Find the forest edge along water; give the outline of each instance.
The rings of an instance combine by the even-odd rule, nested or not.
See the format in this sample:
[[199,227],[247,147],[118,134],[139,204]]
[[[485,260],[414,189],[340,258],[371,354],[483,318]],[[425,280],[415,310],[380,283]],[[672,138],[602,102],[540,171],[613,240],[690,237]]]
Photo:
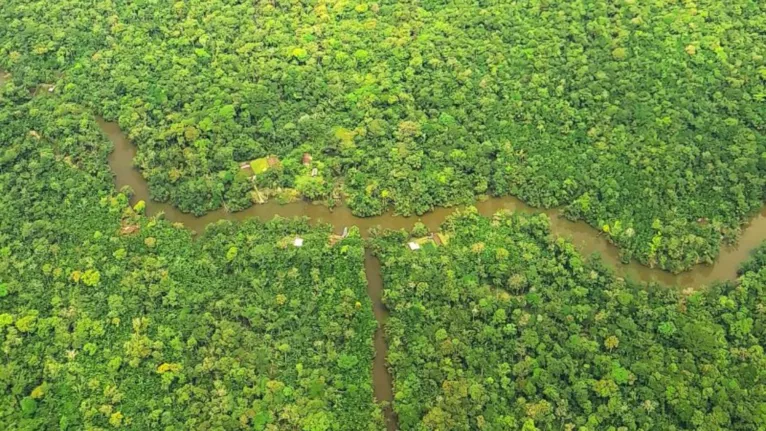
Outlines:
[[[288,217],[308,217],[312,223],[329,223],[338,234],[346,227],[357,226],[365,237],[369,228],[378,227],[386,229],[409,229],[419,220],[435,233],[446,218],[458,208],[437,208],[421,216],[403,217],[390,212],[379,216],[367,217],[355,217],[348,208],[343,206],[333,208],[305,201],[281,204],[271,200],[238,212],[230,212],[222,208],[199,217],[182,212],[170,204],[151,201],[147,182],[133,164],[136,148],[127,138],[117,124],[98,118],[98,124],[115,146],[109,157],[109,164],[114,174],[117,188],[130,186],[134,193],[132,203],[142,200],[146,203],[146,214],[150,216],[163,212],[166,220],[179,223],[196,232],[202,232],[207,225],[223,219],[234,221],[256,217],[266,220],[275,216]],[[609,242],[607,238],[585,222],[569,220],[560,215],[558,210],[534,208],[513,197],[492,197],[473,204],[481,215],[490,216],[499,211],[506,210],[530,213],[546,213],[550,220],[551,231],[555,235],[571,240],[581,254],[585,256],[595,253],[620,276],[642,282],[655,282],[669,286],[688,287],[697,287],[717,281],[731,280],[735,278],[737,269],[753,249],[766,238],[766,206],[743,227],[743,232],[736,245],[722,245],[719,255],[712,265],[700,264],[685,272],[675,274],[656,268],[651,268],[634,261],[627,264],[621,262],[619,249]]]
[[[223,219],[235,221],[254,217],[269,219],[275,216],[288,217],[308,217],[312,223],[330,223],[338,234],[346,227],[357,226],[365,237],[373,226],[389,229],[411,228],[416,221],[423,222],[433,233],[456,208],[438,208],[419,217],[402,217],[389,213],[379,216],[362,218],[354,216],[347,207],[332,208],[304,201],[282,204],[271,201],[255,205],[243,211],[232,213],[222,208],[199,217],[181,211],[169,204],[152,201],[147,182],[133,164],[137,149],[121,130],[118,124],[97,118],[100,128],[115,146],[107,161],[114,174],[117,190],[127,185],[133,190],[132,203],[142,200],[146,203],[146,214],[152,216],[162,212],[167,220],[181,224],[196,232],[201,232],[209,224]],[[766,236],[766,208],[753,217],[743,230],[743,235],[735,246],[722,246],[719,256],[712,265],[698,265],[691,270],[677,275],[633,262],[626,264],[621,263],[618,248],[584,222],[574,222],[561,217],[556,209],[544,210],[531,207],[513,197],[493,197],[474,204],[480,214],[487,216],[505,210],[548,214],[552,234],[571,240],[583,256],[598,253],[618,274],[636,281],[661,283],[668,286],[697,287],[713,282],[734,279],[739,265]],[[374,337],[375,356],[372,371],[374,396],[381,405],[388,431],[397,430],[397,419],[392,407],[393,397],[393,384],[391,375],[386,365],[387,348],[383,331],[389,314],[382,300],[383,296],[381,264],[368,248],[365,255],[365,270],[369,294],[378,325]]]

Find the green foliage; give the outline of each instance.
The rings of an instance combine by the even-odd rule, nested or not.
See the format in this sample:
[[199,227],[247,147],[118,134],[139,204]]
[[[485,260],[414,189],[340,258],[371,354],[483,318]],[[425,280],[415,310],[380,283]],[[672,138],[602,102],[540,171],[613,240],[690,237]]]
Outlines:
[[252,169],[255,174],[261,174],[265,172],[269,169],[268,159],[267,157],[263,157],[252,161],[250,163]]
[[327,182],[323,177],[319,176],[301,175],[295,179],[295,188],[304,196],[310,199],[318,200],[328,195],[331,191]]
[[[483,194],[516,195],[534,206],[565,206],[568,215],[607,230],[611,240],[641,262],[675,271],[715,258],[721,240],[736,238],[740,224],[762,204],[765,174],[766,70],[765,2],[757,0],[492,2],[390,1],[372,3],[348,2],[119,2],[49,1],[6,0],[0,10],[0,66],[28,86],[57,82],[56,93],[119,123],[139,147],[136,163],[150,183],[154,197],[199,215],[230,202],[235,210],[250,205],[249,189],[234,180],[240,162],[273,155],[297,164],[305,150],[330,168],[320,194],[316,180],[300,180],[309,198],[323,198],[334,188],[357,215],[381,214],[389,205],[402,214],[421,214],[439,206],[466,203]],[[293,187],[302,171],[287,169],[274,175],[264,187]]]
[[20,405],[23,416],[30,417],[35,413],[37,409],[37,403],[32,397],[26,397],[21,400]]
[[765,363],[766,245],[744,266],[739,280],[698,291],[679,291],[657,286],[643,286],[615,277],[596,260],[583,260],[571,243],[551,236],[546,215],[528,216],[501,212],[490,218],[479,217],[474,209],[449,217],[442,229],[450,235],[450,244],[412,252],[405,245],[408,233],[388,231],[373,239],[373,246],[382,263],[385,289],[384,300],[391,313],[385,332],[389,348],[387,359],[394,375],[394,407],[403,430],[535,429],[640,430],[754,430],[766,427]]

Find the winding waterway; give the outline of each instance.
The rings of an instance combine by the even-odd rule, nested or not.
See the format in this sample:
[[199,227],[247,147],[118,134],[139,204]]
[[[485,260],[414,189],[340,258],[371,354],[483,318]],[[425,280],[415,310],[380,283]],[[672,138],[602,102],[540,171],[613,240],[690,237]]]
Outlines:
[[[357,226],[365,237],[370,228],[377,226],[389,229],[411,228],[418,219],[435,232],[447,216],[454,212],[455,208],[438,208],[420,217],[401,217],[389,213],[374,217],[362,218],[354,216],[347,207],[332,208],[303,201],[282,205],[272,202],[255,205],[244,211],[233,213],[221,209],[199,217],[179,211],[173,205],[151,201],[147,183],[132,163],[137,149],[127,138],[117,124],[98,119],[98,124],[114,145],[114,150],[109,157],[109,164],[114,174],[117,188],[130,185],[134,192],[132,203],[142,200],[146,202],[146,213],[151,216],[163,211],[167,220],[180,223],[196,232],[202,232],[206,225],[222,219],[241,220],[253,217],[269,219],[275,216],[289,217],[308,216],[312,223],[330,223],[338,234],[347,226]],[[738,266],[766,236],[766,208],[751,219],[737,245],[722,247],[719,257],[712,265],[697,265],[692,270],[676,275],[636,263],[622,264],[619,257],[619,250],[593,228],[583,222],[572,222],[560,216],[557,210],[542,210],[530,207],[514,197],[489,198],[474,205],[482,215],[491,215],[500,210],[508,210],[532,213],[544,212],[549,216],[553,233],[571,240],[582,254],[599,253],[604,261],[613,268],[618,275],[638,281],[660,283],[670,286],[698,288],[717,280],[735,279]],[[380,262],[367,249],[365,259],[365,267],[369,295],[373,304],[373,311],[378,324],[374,337],[375,357],[373,365],[373,383],[375,399],[382,405],[388,431],[397,430],[397,419],[391,405],[393,398],[392,378],[386,364],[387,349],[383,329],[388,317],[388,311],[382,301],[383,291]]]
[[[147,215],[153,215],[164,211],[165,218],[172,222],[178,222],[196,232],[202,232],[206,225],[224,219],[235,221],[254,217],[269,219],[275,216],[289,217],[302,216],[309,217],[312,223],[330,223],[338,234],[347,226],[357,226],[365,237],[369,228],[377,226],[389,229],[411,228],[416,221],[422,221],[431,231],[436,231],[447,216],[454,212],[456,208],[438,208],[419,217],[403,217],[388,213],[378,216],[361,218],[354,216],[348,208],[342,206],[331,209],[326,206],[303,201],[281,205],[273,201],[254,205],[246,210],[234,213],[221,209],[199,217],[181,211],[169,204],[151,201],[147,183],[138,170],[132,166],[136,148],[122,132],[117,124],[98,119],[98,124],[115,146],[109,158],[109,164],[114,174],[117,188],[128,185],[134,190],[133,203],[139,200],[145,201]],[[628,264],[620,263],[619,250],[594,228],[583,222],[574,222],[563,218],[556,209],[545,210],[531,207],[513,197],[494,197],[474,204],[480,214],[489,216],[500,210],[507,210],[534,213],[544,212],[550,217],[551,229],[554,234],[571,240],[583,256],[598,252],[604,261],[620,276],[643,282],[654,281],[668,286],[691,287],[697,288],[717,280],[730,280],[735,278],[737,268],[748,256],[750,252],[766,238],[766,207],[743,227],[743,235],[735,246],[722,246],[720,254],[712,265],[699,265],[678,275],[632,262]]]

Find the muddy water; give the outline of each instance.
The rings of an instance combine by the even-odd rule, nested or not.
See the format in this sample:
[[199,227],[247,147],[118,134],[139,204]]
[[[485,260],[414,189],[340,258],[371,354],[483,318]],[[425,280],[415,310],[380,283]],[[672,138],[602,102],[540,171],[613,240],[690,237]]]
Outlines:
[[[147,216],[162,212],[169,221],[181,223],[196,232],[202,232],[207,224],[223,219],[239,220],[255,217],[269,219],[275,216],[289,217],[306,216],[313,222],[330,223],[338,234],[347,226],[357,226],[365,236],[369,228],[377,226],[390,229],[411,228],[416,221],[420,220],[432,231],[437,230],[446,217],[454,212],[455,208],[439,208],[420,217],[402,217],[389,214],[366,218],[354,217],[346,207],[330,209],[326,206],[303,202],[280,205],[272,201],[233,214],[222,209],[199,217],[183,213],[170,205],[152,201],[149,197],[148,185],[132,164],[136,149],[121,131],[118,125],[98,119],[98,124],[116,147],[109,158],[109,164],[114,173],[117,187],[129,186],[134,190],[133,203],[139,200],[145,200]],[[761,241],[766,238],[766,208],[752,219],[744,229],[744,234],[736,246],[722,248],[720,255],[713,265],[699,265],[684,273],[676,275],[636,263],[620,264],[618,249],[596,230],[583,222],[572,222],[561,217],[556,210],[543,210],[532,208],[514,197],[490,198],[474,205],[482,215],[491,215],[500,210],[508,210],[532,213],[544,212],[549,216],[553,233],[571,240],[582,254],[586,255],[597,252],[602,258],[618,275],[638,281],[655,281],[669,286],[690,287],[696,288],[717,280],[729,280],[735,278],[738,266]],[[383,330],[388,314],[382,300],[383,293],[380,264],[367,250],[365,265],[369,293],[378,325],[374,340],[376,354],[373,366],[374,395],[383,405],[388,430],[395,430],[397,421],[391,406],[393,399],[392,380],[387,368],[385,359],[387,350]]]
[[397,426],[397,419],[392,407],[393,395],[392,378],[386,363],[387,347],[384,336],[384,327],[388,318],[388,311],[382,301],[383,283],[380,263],[368,248],[365,252],[365,271],[369,295],[373,304],[373,311],[378,324],[374,337],[375,358],[373,364],[373,381],[374,395],[377,401],[383,404],[383,409],[387,431],[395,431]]

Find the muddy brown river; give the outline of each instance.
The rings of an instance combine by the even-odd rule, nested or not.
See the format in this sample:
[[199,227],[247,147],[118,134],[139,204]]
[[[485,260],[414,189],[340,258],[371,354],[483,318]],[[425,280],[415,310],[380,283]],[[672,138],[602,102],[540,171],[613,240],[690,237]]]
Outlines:
[[[379,216],[364,218],[354,216],[348,208],[340,207],[334,209],[304,201],[281,205],[271,201],[264,204],[257,204],[244,211],[232,213],[222,209],[199,217],[179,211],[173,205],[151,201],[147,183],[132,163],[137,149],[122,132],[117,124],[98,119],[98,124],[115,146],[109,158],[109,164],[114,174],[117,188],[130,185],[134,192],[132,203],[142,200],[146,202],[146,214],[151,216],[163,211],[167,220],[180,223],[196,232],[202,232],[206,225],[224,219],[235,221],[254,217],[269,219],[275,216],[289,217],[300,216],[309,217],[312,223],[330,223],[338,234],[347,226],[357,226],[365,237],[369,228],[377,226],[390,229],[411,228],[418,219],[431,230],[436,231],[447,216],[454,212],[456,208],[439,208],[419,217],[401,217],[389,213]],[[743,234],[736,246],[723,246],[717,260],[711,265],[698,265],[689,271],[676,275],[636,263],[624,264],[620,263],[619,250],[595,229],[583,222],[572,222],[560,216],[557,210],[543,210],[530,207],[514,197],[499,197],[473,204],[482,215],[491,215],[500,210],[507,210],[534,213],[544,212],[550,217],[552,233],[571,240],[583,255],[599,253],[604,261],[620,276],[643,282],[657,282],[668,286],[697,288],[717,280],[730,280],[735,278],[738,266],[766,236],[766,209],[754,216],[743,230]],[[387,351],[383,329],[389,313],[382,302],[383,288],[379,261],[368,250],[366,254],[365,267],[369,293],[378,325],[374,340],[376,356],[373,365],[374,395],[383,408],[388,430],[397,430],[396,418],[391,406],[393,399],[392,379],[385,361]]]

